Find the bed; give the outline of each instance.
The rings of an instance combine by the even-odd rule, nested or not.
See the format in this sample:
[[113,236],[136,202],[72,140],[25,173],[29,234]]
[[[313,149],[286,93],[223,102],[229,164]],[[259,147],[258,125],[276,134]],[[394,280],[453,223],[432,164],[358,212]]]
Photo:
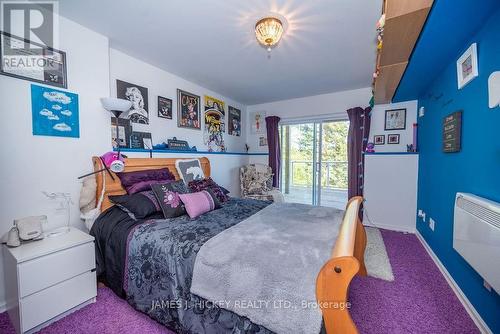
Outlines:
[[[94,224],[90,232],[96,239],[97,274],[100,279],[119,296],[126,299],[130,305],[178,333],[274,333],[257,319],[248,317],[241,313],[192,293],[193,273],[199,266],[196,261],[197,257],[206,246],[245,225],[251,225],[252,219],[272,208],[271,202],[248,199],[233,198],[219,209],[191,220],[187,215],[171,219],[153,215],[137,221],[109,201],[108,196],[126,193],[116,175],[104,172],[97,174],[97,192],[99,198],[104,186],[104,199],[102,203],[102,213]],[[331,241],[328,249],[333,249],[330,254],[324,254],[325,262],[318,272],[311,273],[316,279],[309,288],[314,289],[317,305],[321,311],[323,322],[320,330],[329,333],[358,333],[349,313],[349,307],[344,307],[348,301],[349,283],[355,275],[367,275],[363,257],[366,244],[366,235],[358,216],[362,198],[356,197],[350,200],[339,224],[336,240]],[[125,158],[125,171],[162,168],[166,167],[179,179],[175,166],[176,158]],[[206,158],[199,158],[205,175],[210,177],[210,161]],[[94,170],[101,170],[100,158],[93,157]],[[293,248],[288,253],[293,254]]]

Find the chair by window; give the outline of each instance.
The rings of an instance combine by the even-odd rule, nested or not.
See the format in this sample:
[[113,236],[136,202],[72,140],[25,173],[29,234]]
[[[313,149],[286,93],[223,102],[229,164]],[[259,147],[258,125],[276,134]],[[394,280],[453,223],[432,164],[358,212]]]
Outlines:
[[273,187],[273,174],[270,166],[262,164],[250,164],[240,168],[240,178],[241,194],[242,198],[249,198],[261,200],[269,200],[275,202],[284,202],[283,194],[278,189]]

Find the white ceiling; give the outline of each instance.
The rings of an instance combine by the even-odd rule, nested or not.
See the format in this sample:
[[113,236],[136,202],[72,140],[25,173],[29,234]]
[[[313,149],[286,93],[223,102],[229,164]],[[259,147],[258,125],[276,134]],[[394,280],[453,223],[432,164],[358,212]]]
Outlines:
[[[365,87],[370,86],[375,60],[375,25],[381,10],[381,0],[163,0],[85,0],[64,0],[59,3],[60,14],[109,37],[111,46],[128,54],[238,101],[247,105]],[[259,46],[254,35],[254,22],[270,12],[276,12],[288,20],[288,29],[278,47],[273,50],[269,59],[264,48]]]

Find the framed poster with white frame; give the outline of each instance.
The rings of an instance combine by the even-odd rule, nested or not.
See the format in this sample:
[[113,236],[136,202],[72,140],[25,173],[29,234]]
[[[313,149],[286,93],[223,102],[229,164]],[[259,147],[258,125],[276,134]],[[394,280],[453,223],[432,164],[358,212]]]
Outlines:
[[477,46],[474,42],[462,55],[457,61],[457,75],[458,89],[461,89],[476,77],[478,76]]

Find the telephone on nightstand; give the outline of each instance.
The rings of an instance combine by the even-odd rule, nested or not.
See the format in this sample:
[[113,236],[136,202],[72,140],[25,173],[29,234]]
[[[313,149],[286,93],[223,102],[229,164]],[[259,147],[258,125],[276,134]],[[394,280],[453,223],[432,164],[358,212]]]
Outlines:
[[47,216],[43,215],[39,216],[33,216],[17,219],[14,220],[14,225],[4,238],[2,239],[2,243],[6,243],[10,247],[16,247],[20,245],[21,241],[25,241],[38,240],[43,239],[43,235],[42,224],[47,223]]

